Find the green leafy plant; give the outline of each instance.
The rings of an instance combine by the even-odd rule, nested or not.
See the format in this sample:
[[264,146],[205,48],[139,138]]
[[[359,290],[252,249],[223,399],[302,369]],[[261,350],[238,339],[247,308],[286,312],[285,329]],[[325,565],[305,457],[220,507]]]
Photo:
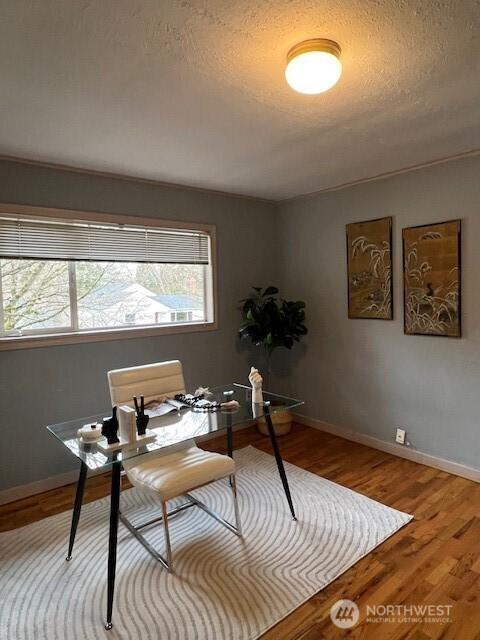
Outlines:
[[242,305],[242,323],[239,330],[239,336],[243,339],[248,339],[255,345],[263,348],[266,360],[267,376],[270,377],[271,367],[271,359],[273,351],[281,346],[290,349],[309,331],[305,325],[305,303],[301,301],[288,301],[278,297],[278,287],[270,286],[264,289],[260,287],[253,287],[251,295],[241,301]]

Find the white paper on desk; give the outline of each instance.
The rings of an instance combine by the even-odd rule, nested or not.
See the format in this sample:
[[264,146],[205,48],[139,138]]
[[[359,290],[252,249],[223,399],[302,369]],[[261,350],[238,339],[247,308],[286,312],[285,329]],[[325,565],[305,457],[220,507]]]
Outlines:
[[184,407],[189,406],[184,403],[176,400],[172,398],[167,399],[162,401],[152,401],[145,406],[145,412],[148,416],[152,418],[156,417],[160,417],[174,411],[177,411]]
[[179,401],[173,398],[167,398],[167,403],[171,405],[176,411],[189,406],[186,403]]

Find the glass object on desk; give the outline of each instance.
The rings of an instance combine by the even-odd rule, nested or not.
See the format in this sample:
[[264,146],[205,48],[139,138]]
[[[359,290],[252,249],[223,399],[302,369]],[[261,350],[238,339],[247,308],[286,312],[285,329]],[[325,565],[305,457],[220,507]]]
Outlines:
[[159,417],[151,418],[148,427],[157,434],[156,440],[146,445],[124,449],[119,452],[105,453],[99,450],[95,443],[85,443],[79,439],[77,432],[84,424],[102,421],[103,417],[111,414],[111,409],[106,409],[104,413],[50,426],[46,428],[72,452],[76,457],[80,459],[91,469],[108,469],[116,460],[126,460],[171,446],[191,439],[226,430],[236,425],[249,423],[265,414],[265,404],[271,413],[288,410],[303,404],[303,401],[263,391],[264,404],[252,404],[252,387],[234,383],[233,384],[210,388],[209,400],[220,402],[224,402],[226,398],[237,401],[240,405],[233,410],[220,410],[212,412],[199,412],[188,408]]

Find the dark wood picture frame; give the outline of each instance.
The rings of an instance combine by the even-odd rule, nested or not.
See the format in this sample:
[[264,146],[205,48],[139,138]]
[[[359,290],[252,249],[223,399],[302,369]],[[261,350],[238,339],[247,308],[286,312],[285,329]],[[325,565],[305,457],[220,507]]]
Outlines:
[[347,270],[347,285],[348,319],[370,319],[393,320],[393,255],[392,232],[392,216],[346,224]]
[[[403,298],[404,302],[404,334],[409,335],[416,335],[459,338],[462,336],[461,301],[461,219],[415,226],[402,229]],[[419,247],[420,240],[423,244]]]

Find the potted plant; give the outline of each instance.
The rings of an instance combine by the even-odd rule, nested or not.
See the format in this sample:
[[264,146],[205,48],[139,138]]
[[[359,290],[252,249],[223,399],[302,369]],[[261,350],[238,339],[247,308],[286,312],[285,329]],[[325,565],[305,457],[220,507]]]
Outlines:
[[[264,385],[268,389],[271,372],[272,355],[275,350],[280,347],[291,349],[308,331],[305,325],[305,303],[301,301],[288,301],[278,297],[278,287],[270,286],[264,289],[260,287],[253,287],[252,293],[242,301],[242,323],[239,330],[239,336],[243,339],[248,339],[255,345],[262,348],[265,360]],[[272,413],[272,419],[277,436],[290,432],[292,419],[289,411]],[[260,418],[257,422],[258,427],[261,432],[267,435],[268,433],[264,418]]]

